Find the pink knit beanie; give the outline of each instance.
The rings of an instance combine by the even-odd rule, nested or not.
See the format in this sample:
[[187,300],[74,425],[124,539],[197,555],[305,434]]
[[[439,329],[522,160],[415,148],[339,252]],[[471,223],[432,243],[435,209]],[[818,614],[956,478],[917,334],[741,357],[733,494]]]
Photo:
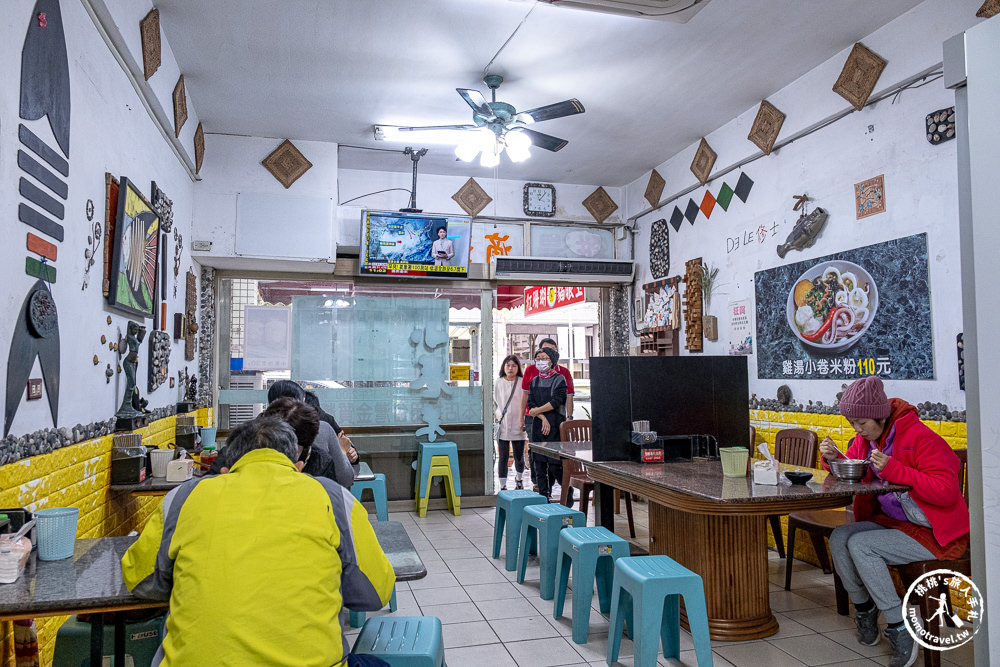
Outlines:
[[840,402],[840,411],[843,416],[849,419],[867,418],[872,419],[883,419],[889,417],[891,409],[880,378],[874,375],[869,375],[854,382],[843,392]]

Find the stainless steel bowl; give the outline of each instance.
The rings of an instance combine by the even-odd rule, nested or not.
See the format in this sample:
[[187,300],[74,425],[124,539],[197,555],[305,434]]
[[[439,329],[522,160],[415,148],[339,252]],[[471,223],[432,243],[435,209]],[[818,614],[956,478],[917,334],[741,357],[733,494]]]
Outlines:
[[850,482],[858,482],[862,480],[867,472],[869,463],[866,459],[837,459],[829,463],[831,470],[835,476],[843,481]]

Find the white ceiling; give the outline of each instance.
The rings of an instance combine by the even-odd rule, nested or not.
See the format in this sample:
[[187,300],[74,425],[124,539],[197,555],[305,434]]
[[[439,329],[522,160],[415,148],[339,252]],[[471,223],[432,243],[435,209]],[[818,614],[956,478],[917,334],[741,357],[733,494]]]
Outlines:
[[[570,141],[558,154],[533,148],[531,160],[514,165],[504,156],[495,175],[510,179],[615,186],[629,183],[831,57],[918,4],[920,0],[712,0],[686,24],[580,11],[524,0],[155,0],[164,30],[206,132],[336,142],[340,144],[340,168],[410,171],[409,157],[347,146],[401,150],[402,146],[373,141],[373,125],[469,124],[472,113],[454,88],[488,90],[481,80],[486,66],[500,52],[488,71],[505,76],[497,98],[523,110],[575,97],[587,108],[584,114],[542,122],[533,128]],[[455,160],[450,148],[430,146],[419,172],[481,177],[493,176],[494,170]]]

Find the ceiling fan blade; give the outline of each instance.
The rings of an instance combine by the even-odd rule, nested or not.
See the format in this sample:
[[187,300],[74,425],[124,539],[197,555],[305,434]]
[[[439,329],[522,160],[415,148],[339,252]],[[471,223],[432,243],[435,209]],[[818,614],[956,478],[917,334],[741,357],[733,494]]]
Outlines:
[[525,116],[529,117],[532,121],[538,122],[568,116],[586,112],[585,108],[576,98],[560,102],[529,110],[520,112],[517,117]]
[[441,125],[439,126],[428,126],[400,127],[396,131],[403,132],[435,131],[438,130],[472,130],[480,128],[476,125]]
[[465,101],[473,110],[477,114],[483,117],[484,120],[489,121],[496,120],[496,117],[487,102],[485,98],[479,91],[472,89],[463,89],[457,88],[456,90]]
[[568,141],[527,128],[522,127],[515,130],[527,134],[531,139],[533,146],[554,152],[559,151],[567,145]]

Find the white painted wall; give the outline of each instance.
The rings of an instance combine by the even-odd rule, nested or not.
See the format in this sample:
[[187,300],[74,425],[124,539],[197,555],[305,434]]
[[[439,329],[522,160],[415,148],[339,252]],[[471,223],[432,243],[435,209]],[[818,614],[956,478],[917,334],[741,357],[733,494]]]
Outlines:
[[[134,180],[147,196],[152,179],[173,199],[175,225],[189,239],[192,204],[193,183],[138,100],[134,90],[80,2],[65,0],[61,3],[69,58],[72,113],[71,117],[69,194],[66,205],[65,240],[58,246],[57,281],[51,288],[59,313],[61,352],[61,379],[58,426],[68,426],[111,418],[117,409],[124,386],[124,375],[118,375],[107,385],[103,373],[107,363],[117,366],[117,357],[99,337],[115,340],[130,318],[107,307],[101,292],[102,270],[99,262],[91,270],[88,290],[81,290],[85,250],[91,229],[84,212],[88,198],[94,201],[96,220],[102,220],[105,208],[105,171]],[[0,245],[0,274],[5,287],[0,297],[0,307],[7,316],[0,319],[0,387],[5,387],[7,356],[16,314],[35,279],[24,274],[26,232],[40,233],[17,220],[18,181],[22,174],[17,164],[21,51],[34,0],[8,0],[0,14],[0,116],[0,214],[3,220],[4,243]],[[46,395],[41,400],[21,403],[11,429],[12,435],[52,426]],[[141,346],[137,385],[154,408],[177,402],[177,392],[166,383],[147,397],[147,345]],[[172,274],[167,297],[169,317],[183,309],[183,274],[193,264],[185,248],[177,299],[172,296]],[[183,362],[183,344],[174,344],[170,366],[172,376],[184,365],[196,373],[196,362]],[[56,146],[46,120],[31,121],[28,126],[47,143]],[[124,24],[138,36],[138,23],[130,17]],[[188,125],[198,125],[190,102]],[[144,9],[134,8],[141,18],[149,8],[149,3],[141,3]],[[30,377],[42,377],[37,361]],[[105,322],[109,313],[113,321],[110,326]],[[167,245],[172,258],[173,240]],[[92,364],[95,353],[100,365]]]
[[[954,104],[954,96],[939,80],[856,112],[745,167],[754,184],[746,204],[735,197],[727,213],[717,207],[708,221],[700,213],[693,227],[685,221],[679,232],[670,234],[671,275],[684,274],[684,261],[698,257],[720,271],[709,314],[719,316],[719,341],[705,341],[703,354],[727,354],[728,345],[727,301],[754,297],[754,272],[926,231],[928,242],[935,372],[933,381],[892,382],[892,394],[913,401],[942,401],[953,408],[965,408],[964,393],[958,387],[955,336],[962,328],[957,220],[956,149],[954,141],[932,147],[924,137],[924,115]],[[942,41],[973,23],[977,3],[962,1],[943,16],[938,3],[925,3],[861,41],[889,62],[876,87],[875,95],[940,62]],[[831,88],[848,56],[849,48],[768,99],[787,115],[778,142],[849,107]],[[791,251],[782,261],[774,249],[788,234],[799,213],[792,211],[793,196],[805,192],[813,199],[810,206],[822,206],[831,214],[815,245],[803,252]],[[706,138],[718,155],[715,172],[760,152],[746,137],[756,114],[757,105]],[[790,384],[796,404],[811,400],[831,403],[843,380],[757,380],[755,355],[749,359],[751,393],[773,399],[779,384]],[[648,265],[649,232],[652,221],[669,217],[675,204],[684,210],[689,197],[700,203],[706,188],[700,187],[678,200],[639,217],[637,240],[638,286],[653,279]],[[888,211],[859,221],[855,219],[852,184],[884,173]],[[689,169],[698,142],[656,168],[667,181],[664,200],[696,183]],[[650,209],[642,197],[649,175],[627,186],[630,215]],[[768,229],[766,240],[734,249],[727,239],[755,232],[760,224]],[[708,183],[707,188],[715,196],[724,181],[735,187],[739,170]],[[773,222],[779,226],[775,236],[770,232]]]

